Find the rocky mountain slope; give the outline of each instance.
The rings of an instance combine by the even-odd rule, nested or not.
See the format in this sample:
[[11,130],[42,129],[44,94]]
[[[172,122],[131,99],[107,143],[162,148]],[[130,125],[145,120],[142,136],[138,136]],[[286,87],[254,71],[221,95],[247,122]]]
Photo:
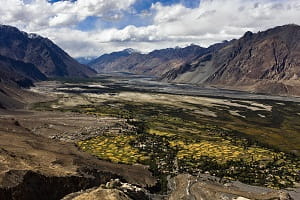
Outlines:
[[286,25],[256,33],[249,32],[245,33],[243,37],[238,40],[233,40],[229,42],[222,48],[216,51],[209,52],[180,66],[179,68],[171,70],[163,75],[163,79],[169,81],[209,85],[213,85],[219,87],[265,93],[285,95],[300,95],[300,78],[300,26],[296,25]]
[[114,52],[110,54],[105,54],[99,57],[88,64],[92,68],[99,72],[129,72],[138,74],[153,75],[158,76],[168,71],[181,65],[187,61],[192,59],[206,52],[206,49],[195,45],[191,45],[184,48],[170,48],[158,50],[153,51],[147,54],[143,54],[137,51],[130,49],[126,49],[122,51],[118,52]]
[[95,73],[92,69],[80,64],[72,58],[55,44],[48,39],[34,34],[28,34],[10,26],[0,25],[0,98],[0,108],[20,108],[29,99],[34,99],[35,95],[22,90],[22,88],[32,87],[35,81],[42,81],[47,79],[47,77],[87,77],[95,75]]
[[79,63],[71,57],[54,43],[48,39],[35,34],[28,34],[19,30],[14,27],[4,25],[0,25],[0,55],[8,57],[15,60],[33,64],[45,75],[48,77],[87,77],[92,76],[96,73],[93,70]]
[[39,81],[46,80],[46,76],[37,69],[34,65],[29,63],[25,63],[21,61],[17,61],[13,59],[0,55],[0,69],[1,67],[0,74],[0,109],[21,108],[24,102],[28,102],[28,100],[33,100],[39,97],[32,93],[27,91],[22,90],[21,88],[26,88],[32,86],[35,81]]
[[45,97],[41,95],[35,94],[35,93],[24,90],[19,87],[15,86],[15,84],[12,86],[6,83],[1,83],[0,81],[0,113],[1,115],[1,111],[9,109],[24,108],[27,103],[32,103],[37,101],[41,101],[46,98]]
[[109,54],[105,54],[89,62],[88,65],[89,65],[93,68],[99,72],[107,70],[110,70],[108,66],[106,66],[107,64],[113,66],[113,63],[118,61],[118,59],[121,59],[130,56],[130,55],[135,53],[140,54],[139,52],[135,51],[132,49],[124,49],[123,51],[113,52]]
[[1,83],[13,84],[14,83],[22,87],[26,87],[33,86],[33,82],[36,81],[46,80],[46,76],[37,69],[33,64],[29,63],[25,63],[21,61],[19,61],[0,55],[0,64],[1,68],[0,75],[0,79]]

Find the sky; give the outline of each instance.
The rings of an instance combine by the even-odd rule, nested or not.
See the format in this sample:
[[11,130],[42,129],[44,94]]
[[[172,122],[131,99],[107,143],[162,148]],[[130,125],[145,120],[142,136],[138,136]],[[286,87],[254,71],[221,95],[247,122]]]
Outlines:
[[99,56],[103,54],[128,48],[133,48],[145,53],[157,49],[195,44],[206,47],[214,43],[241,37],[247,31],[257,32],[276,26],[293,23],[300,25],[300,0],[8,0],[0,0],[0,24],[15,26],[24,31],[39,34],[52,40],[72,56],[77,57]]

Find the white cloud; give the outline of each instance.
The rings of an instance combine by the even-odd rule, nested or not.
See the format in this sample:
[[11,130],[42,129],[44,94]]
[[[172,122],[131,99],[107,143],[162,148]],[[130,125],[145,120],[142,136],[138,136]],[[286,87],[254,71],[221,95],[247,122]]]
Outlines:
[[54,3],[50,3],[45,0],[38,0],[26,1],[27,3],[21,0],[0,0],[0,14],[1,12],[0,21],[2,23],[6,23],[19,26],[23,25],[27,27],[32,30],[38,30],[46,27],[65,26],[69,26],[74,25],[89,16],[105,17],[105,16],[110,14],[117,12],[111,16],[115,17],[119,11],[125,10],[129,9],[131,5],[136,1],[134,0],[78,0],[74,2],[70,1],[61,1]]
[[178,21],[180,20],[189,13],[192,9],[187,8],[180,4],[175,5],[171,6],[164,6],[160,3],[157,3],[152,5],[152,11],[153,9],[156,13],[154,20],[155,23],[166,23],[174,21]]
[[[77,57],[82,56],[98,55],[102,53],[114,51],[129,47],[140,49],[142,51],[149,51],[155,49],[178,46],[182,46],[194,43],[204,46],[227,39],[237,38],[244,34],[245,31],[255,31],[264,30],[276,26],[291,23],[300,24],[300,0],[202,0],[198,8],[187,8],[180,4],[168,6],[164,6],[160,3],[153,4],[149,11],[144,11],[140,13],[135,13],[131,7],[136,0],[79,0],[75,2],[67,1],[63,1],[51,4],[44,0],[33,0],[26,3],[19,0],[0,0],[0,23],[11,24],[30,32],[36,32],[53,40],[73,56]],[[113,20],[121,20],[124,12],[125,11],[133,13],[133,17],[146,13],[145,18],[152,18],[152,23],[147,26],[137,27],[130,24],[121,29],[113,28],[106,29],[100,28],[86,32],[75,29],[76,25],[89,16],[96,16]]]

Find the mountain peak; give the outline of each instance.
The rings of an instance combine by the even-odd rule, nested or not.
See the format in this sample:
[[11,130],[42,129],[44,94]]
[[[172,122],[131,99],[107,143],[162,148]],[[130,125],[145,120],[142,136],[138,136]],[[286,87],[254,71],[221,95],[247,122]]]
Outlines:
[[284,32],[286,34],[290,33],[288,32],[298,31],[300,30],[300,26],[296,24],[285,24],[287,25],[277,26],[273,28],[271,28],[265,31],[259,32],[260,33],[266,34],[275,33],[279,33]]
[[139,53],[139,51],[135,49],[131,48],[127,48],[123,50],[123,52],[127,52],[128,54]]
[[243,37],[247,37],[247,38],[252,36],[254,33],[250,31],[247,31],[244,35]]
[[34,33],[30,33],[26,35],[28,36],[27,37],[31,39],[42,38],[40,35]]

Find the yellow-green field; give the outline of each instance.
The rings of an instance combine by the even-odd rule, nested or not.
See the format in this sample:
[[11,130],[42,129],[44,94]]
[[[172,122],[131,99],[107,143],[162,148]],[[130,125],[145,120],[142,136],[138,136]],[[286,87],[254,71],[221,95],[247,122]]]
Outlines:
[[263,161],[271,161],[275,159],[275,157],[281,157],[284,153],[276,153],[269,150],[258,147],[249,147],[245,148],[241,146],[232,145],[229,140],[222,140],[217,142],[205,141],[197,143],[185,143],[182,141],[169,141],[171,147],[175,147],[179,150],[177,154],[178,159],[188,158],[196,160],[202,156],[206,156],[210,157],[214,160],[220,164],[224,164],[228,161],[233,161],[242,160],[246,162]]
[[83,141],[79,141],[77,145],[84,151],[85,151],[100,158],[100,159],[109,160],[116,163],[135,164],[133,163],[144,162],[150,158],[144,154],[137,149],[132,147],[130,144],[135,138],[134,136],[120,135],[115,136],[100,136],[87,140]]

